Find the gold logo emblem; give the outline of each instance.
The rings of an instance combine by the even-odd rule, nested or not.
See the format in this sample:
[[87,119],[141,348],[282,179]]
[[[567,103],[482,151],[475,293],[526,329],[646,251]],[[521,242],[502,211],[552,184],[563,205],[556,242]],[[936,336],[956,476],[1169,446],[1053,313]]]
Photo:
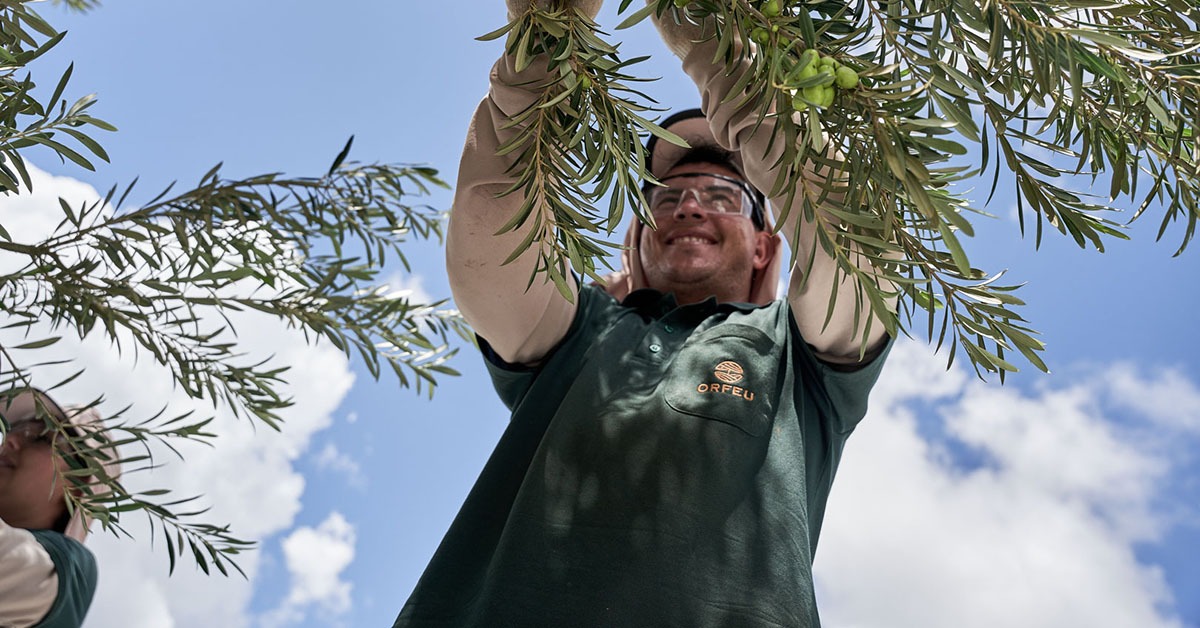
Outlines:
[[754,392],[739,386],[732,385],[744,379],[745,375],[743,367],[735,361],[723,361],[714,368],[713,374],[721,383],[700,383],[696,389],[698,393],[714,393],[741,398],[746,401],[753,401],[755,397]]
[[744,371],[741,365],[732,361],[725,361],[720,363],[715,367],[714,374],[717,379],[726,383],[735,383],[741,381],[744,376]]

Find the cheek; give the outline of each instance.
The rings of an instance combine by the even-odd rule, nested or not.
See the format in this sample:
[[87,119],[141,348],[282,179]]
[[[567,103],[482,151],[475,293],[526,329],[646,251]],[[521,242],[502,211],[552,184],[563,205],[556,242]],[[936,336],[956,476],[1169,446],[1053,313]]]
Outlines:
[[25,490],[29,490],[31,496],[45,495],[50,499],[61,499],[63,494],[62,480],[58,476],[55,460],[47,453],[40,452],[33,456],[23,456],[20,464],[18,476]]
[[635,253],[641,266],[645,269],[648,265],[648,257],[653,260],[653,249],[654,245],[653,238],[653,231],[644,228],[642,229],[637,242],[637,249]]

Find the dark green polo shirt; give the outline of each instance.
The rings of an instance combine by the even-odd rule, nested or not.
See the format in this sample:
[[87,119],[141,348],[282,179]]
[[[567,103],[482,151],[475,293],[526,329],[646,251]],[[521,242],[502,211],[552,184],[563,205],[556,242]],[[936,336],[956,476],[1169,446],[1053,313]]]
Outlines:
[[47,614],[34,628],[79,628],[82,624],[92,600],[97,582],[97,566],[93,555],[83,544],[56,531],[48,530],[29,530],[45,549],[53,562],[58,580],[57,598]]
[[877,379],[883,358],[855,372],[836,372],[817,360],[801,337],[783,300],[764,307],[706,302],[677,308],[672,296],[642,289],[619,304],[598,288],[581,289],[578,313],[566,337],[538,369],[505,366],[483,343],[497,392],[513,413],[512,420],[395,625],[407,627],[655,627],[818,627],[811,568],[827,497],[846,437],[866,412],[867,393]]

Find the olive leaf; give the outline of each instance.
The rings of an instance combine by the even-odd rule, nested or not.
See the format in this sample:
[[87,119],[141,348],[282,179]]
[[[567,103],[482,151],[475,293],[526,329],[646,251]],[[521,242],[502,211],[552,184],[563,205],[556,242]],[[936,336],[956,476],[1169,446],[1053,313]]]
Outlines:
[[[275,173],[230,180],[215,166],[191,188],[177,192],[173,184],[143,200],[135,182],[108,190],[102,199],[75,205],[60,199],[61,222],[41,241],[19,242],[0,224],[0,253],[6,260],[0,279],[0,310],[7,334],[24,338],[0,349],[0,398],[33,385],[51,391],[89,373],[80,370],[58,382],[33,381],[32,372],[47,363],[39,357],[64,335],[100,334],[119,350],[159,365],[185,395],[278,430],[284,428],[280,412],[293,403],[282,392],[289,373],[275,358],[250,358],[239,343],[236,312],[255,312],[302,331],[310,341],[325,340],[362,364],[377,379],[387,372],[401,386],[432,394],[439,376],[458,374],[449,366],[454,336],[471,337],[463,321],[444,301],[423,304],[380,283],[387,262],[409,266],[403,250],[414,240],[441,240],[444,212],[414,201],[446,185],[429,166],[397,164],[362,164],[349,160],[349,141],[319,177],[293,177]],[[227,526],[210,522],[194,496],[179,497],[161,488],[134,493],[105,469],[109,456],[116,455],[126,477],[164,464],[154,452],[178,452],[182,440],[213,444],[218,435],[207,428],[212,418],[188,413],[172,416],[161,410],[147,418],[132,417],[140,408],[106,416],[109,430],[90,439],[73,433],[42,412],[71,463],[60,479],[82,489],[66,492],[69,510],[81,509],[106,529],[126,536],[125,516],[146,515],[154,537],[165,543],[171,571],[185,555],[204,571],[239,569],[236,556],[252,547]],[[34,97],[35,83],[25,67],[63,38],[24,1],[0,2],[0,195],[28,194],[32,184],[22,152],[37,145],[84,169],[109,158],[92,133],[116,129],[90,114],[96,98],[64,99],[72,71],[68,66],[46,102]],[[88,9],[94,2],[65,0],[72,9]]]
[[[1016,312],[1023,303],[999,273],[973,267],[969,244],[979,219],[992,219],[957,190],[983,182],[1015,191],[1022,230],[1040,244],[1048,226],[1083,246],[1103,251],[1109,238],[1125,239],[1127,225],[1152,210],[1161,211],[1160,240],[1174,227],[1181,232],[1177,255],[1191,242],[1200,213],[1197,201],[1200,149],[1195,127],[1200,114],[1200,12],[1187,0],[1102,2],[1077,0],[959,2],[955,0],[731,0],[658,0],[635,9],[621,24],[626,28],[656,12],[665,19],[714,21],[719,62],[732,70],[750,64],[726,102],[754,107],[761,121],[771,123],[785,148],[774,193],[793,199],[785,211],[800,211],[818,227],[818,245],[837,260],[839,272],[862,287],[866,302],[854,304],[857,317],[869,307],[893,334],[919,327],[953,358],[963,352],[979,374],[1015,372],[1014,351],[1038,369],[1047,370],[1037,332]],[[567,69],[540,105],[553,120],[536,128],[537,150],[526,150],[514,172],[527,201],[519,222],[537,211],[539,229],[513,256],[532,246],[542,252],[540,271],[561,277],[571,265],[588,276],[610,245],[597,235],[610,232],[626,203],[646,222],[637,188],[646,175],[635,131],[655,132],[633,115],[598,115],[588,104],[611,97],[611,81],[595,81],[583,89],[571,77],[621,63],[595,26],[584,17],[567,11],[552,14],[525,15],[510,23],[508,52],[531,64],[563,49],[561,33],[586,33],[588,44],[549,62]],[[805,169],[833,154],[843,156],[819,190],[802,184]],[[565,150],[582,127],[588,139],[614,152]],[[600,201],[595,189],[611,193],[608,214],[589,213],[585,203]],[[818,58],[829,57],[830,76],[820,76],[807,68]],[[837,81],[840,67],[846,87],[820,92]],[[644,112],[624,99],[618,111]],[[896,293],[900,298],[894,312],[886,303]],[[625,14],[634,3],[625,0],[618,9]],[[845,198],[831,204],[835,187]],[[638,79],[623,73],[620,84]],[[586,240],[587,247],[562,244]]]

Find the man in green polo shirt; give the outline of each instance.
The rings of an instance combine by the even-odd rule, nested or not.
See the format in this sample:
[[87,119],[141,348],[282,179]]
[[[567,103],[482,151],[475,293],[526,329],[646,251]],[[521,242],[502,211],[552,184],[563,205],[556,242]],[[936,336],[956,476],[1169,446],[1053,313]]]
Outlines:
[[[89,523],[81,510],[69,513],[63,492],[74,489],[64,475],[70,468],[70,448],[80,444],[96,450],[104,448],[98,435],[104,430],[98,414],[91,408],[61,408],[48,394],[31,388],[0,393],[0,418],[3,422],[3,440],[0,444],[0,626],[7,628],[78,628],[83,622],[97,584],[97,567],[93,555],[84,545]],[[109,475],[114,478],[120,473],[114,457],[102,461]],[[56,430],[60,425],[65,433]]]
[[[495,236],[521,200],[496,194],[511,185],[511,157],[496,156],[496,149],[520,129],[507,127],[511,118],[537,99],[544,75],[537,62],[519,74],[508,56],[500,59],[468,133],[447,241],[448,270],[456,302],[475,329],[497,392],[513,413],[511,422],[395,624],[406,627],[818,627],[811,565],[831,483],[847,437],[861,419],[890,342],[879,321],[853,315],[859,287],[841,282],[830,320],[826,322],[836,263],[815,245],[815,226],[795,223],[803,212],[793,210],[781,233],[798,235],[799,259],[813,258],[806,278],[793,271],[785,299],[775,299],[784,246],[771,229],[772,212],[760,191],[771,187],[778,148],[770,121],[758,127],[753,112],[722,103],[738,77],[711,63],[714,50],[698,34],[664,19],[659,29],[699,88],[703,107],[672,116],[663,125],[689,141],[689,150],[650,141],[651,171],[664,185],[645,189],[658,229],[632,226],[622,271],[601,286],[574,286],[574,299],[565,300],[549,282],[525,287],[537,253],[503,264],[526,232]],[[600,4],[575,2],[593,14]]]

